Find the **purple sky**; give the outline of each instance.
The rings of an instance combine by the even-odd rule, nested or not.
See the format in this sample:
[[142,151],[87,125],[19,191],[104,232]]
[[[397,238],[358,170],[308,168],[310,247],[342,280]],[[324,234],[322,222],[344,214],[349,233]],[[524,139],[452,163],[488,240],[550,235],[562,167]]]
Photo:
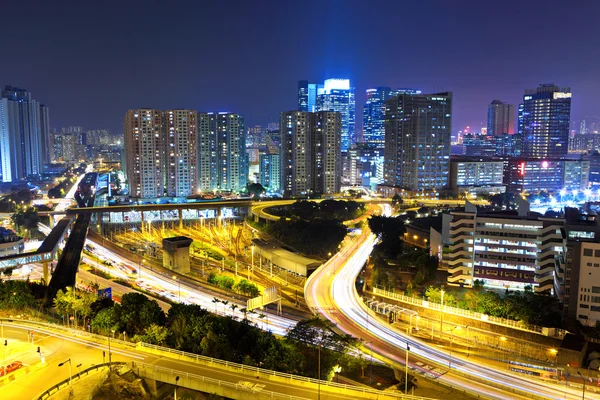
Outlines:
[[486,122],[487,103],[496,99],[518,104],[524,89],[551,82],[573,88],[572,122],[600,120],[600,1],[434,1],[423,2],[413,1],[214,1],[141,2],[129,1],[92,2],[9,1],[2,5],[2,56],[0,60],[0,83],[28,88],[36,99],[51,107],[51,126],[80,125],[88,129],[108,128],[120,133],[123,114],[129,108],[189,108],[204,111],[230,111],[244,114],[248,125],[278,121],[279,112],[297,108],[296,86],[299,79],[319,81],[329,77],[348,77],[353,80],[357,95],[357,129],[362,125],[362,107],[366,89],[373,86],[414,87],[429,92],[447,90],[455,93],[453,132],[470,125],[475,128]]

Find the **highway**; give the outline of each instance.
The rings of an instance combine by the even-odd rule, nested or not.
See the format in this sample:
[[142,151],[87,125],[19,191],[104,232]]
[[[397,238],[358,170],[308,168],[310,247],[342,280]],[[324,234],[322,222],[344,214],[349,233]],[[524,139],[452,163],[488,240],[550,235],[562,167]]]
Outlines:
[[[423,371],[422,364],[437,366],[436,373],[432,374],[440,383],[458,388],[486,398],[501,399],[513,398],[518,399],[532,398],[565,399],[581,399],[581,390],[541,381],[518,374],[494,369],[481,364],[476,364],[461,356],[451,355],[419,339],[409,336],[378,319],[375,313],[364,305],[355,288],[355,279],[364,265],[377,241],[375,236],[365,231],[362,235],[346,242],[341,252],[336,255],[310,276],[305,287],[305,298],[310,308],[331,321],[342,331],[362,339],[376,353],[393,364],[404,365],[406,343],[410,346],[410,367]],[[588,398],[598,398],[595,394],[588,393]],[[386,214],[390,215],[390,209],[386,208]]]
[[[206,289],[197,286],[193,286],[184,281],[175,281],[171,275],[164,275],[157,271],[151,270],[147,266],[143,266],[139,275],[135,281],[138,286],[170,299],[175,302],[181,302],[189,304],[197,304],[210,311],[219,314],[239,318],[243,317],[241,309],[246,307],[246,302],[241,299],[225,298],[217,292],[207,293]],[[299,319],[288,315],[279,316],[274,313],[276,305],[270,305],[272,311],[264,310],[257,310],[257,313],[248,313],[247,318],[261,329],[269,330],[280,336],[284,336],[289,328],[293,327]],[[136,264],[101,246],[101,244],[87,239],[87,243],[91,243],[94,248],[94,254],[109,261],[114,265],[122,264],[135,266]],[[85,262],[99,269],[126,280],[131,279],[127,274],[114,267],[108,267],[85,256]],[[237,310],[231,310],[232,303],[238,306]],[[95,278],[88,277],[87,281],[94,281]],[[221,303],[214,302],[215,298],[219,299]],[[229,301],[226,306],[222,301]],[[116,286],[113,282],[110,286]],[[265,315],[261,319],[260,315]]]
[[[15,339],[25,340],[25,330],[34,327],[36,344],[30,345],[31,351],[19,354],[20,360],[27,366],[34,366],[31,373],[13,381],[5,380],[0,388],[0,399],[33,399],[50,387],[70,377],[68,365],[59,368],[58,364],[70,359],[73,373],[108,360],[109,349],[108,340],[99,342],[92,338],[76,335],[67,329],[44,328],[18,321],[8,322],[4,320],[4,335],[11,341]],[[179,359],[166,353],[154,354],[128,346],[122,345],[119,341],[111,340],[112,361],[135,362],[174,370],[172,375],[188,373],[207,377],[235,384],[246,382],[260,386],[262,390],[309,399],[333,400],[379,398],[383,399],[400,398],[392,395],[387,396],[365,393],[344,385],[323,381],[319,388],[316,383],[310,385],[307,378],[292,376],[246,366],[243,371],[235,364],[226,364],[218,359],[214,362],[196,362]],[[44,367],[37,369],[41,365],[39,356],[36,352],[36,347],[40,345],[45,361]],[[251,390],[246,398],[252,398]]]

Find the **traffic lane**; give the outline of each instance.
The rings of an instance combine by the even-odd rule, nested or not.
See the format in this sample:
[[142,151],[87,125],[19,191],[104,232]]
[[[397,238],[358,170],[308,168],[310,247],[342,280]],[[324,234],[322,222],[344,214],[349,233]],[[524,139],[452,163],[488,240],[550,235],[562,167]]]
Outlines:
[[[47,340],[45,347],[52,344],[59,349],[48,356],[46,366],[43,370],[33,372],[25,377],[1,389],[0,393],[5,393],[10,387],[10,395],[16,398],[24,398],[28,396],[35,396],[50,387],[68,378],[68,364],[58,368],[58,363],[71,359],[73,373],[104,361],[102,351],[106,351],[106,360],[108,360],[108,338],[106,345],[86,341],[82,338],[68,337],[55,334],[47,334],[43,340]],[[311,398],[317,397],[319,388],[307,388],[293,383],[293,381],[283,382],[271,381],[269,375],[232,372],[209,366],[143,353],[145,352],[122,348],[115,342],[111,347],[112,361],[141,362],[175,370],[182,373],[187,373],[204,376],[232,383],[237,383],[241,381],[258,383],[265,385],[264,389],[279,393]],[[359,399],[363,396],[349,393],[325,393],[322,389],[321,398],[326,399]],[[15,336],[19,334],[19,328],[11,329]]]
[[[316,301],[316,305],[326,317],[336,324],[347,333],[354,335],[356,337],[362,337],[377,345],[375,350],[379,349],[381,354],[385,357],[399,364],[404,364],[403,357],[404,353],[402,350],[402,356],[397,356],[398,349],[396,344],[391,344],[368,331],[363,330],[362,326],[339,310],[336,302],[333,297],[333,292],[335,275],[331,273],[334,269],[340,268],[337,270],[343,272],[341,263],[346,261],[347,260],[334,260],[323,268],[316,276],[309,281],[307,288],[308,295]],[[495,398],[506,398],[506,392],[486,386],[479,385],[478,391],[489,395],[493,393]],[[332,289],[321,291],[317,290],[317,284],[324,285]],[[343,293],[345,288],[340,288],[344,296],[352,303],[353,299],[348,293]],[[358,249],[357,243],[353,243],[349,248]],[[346,259],[351,262],[355,252]],[[376,324],[378,321],[372,321],[370,325]]]
[[106,288],[111,287],[113,296],[121,297],[125,294],[130,293],[139,293],[144,294],[151,300],[155,300],[164,312],[168,312],[171,307],[171,304],[147,295],[135,289],[130,288],[126,286],[121,285],[115,282],[101,277],[84,270],[85,269],[79,269],[78,275],[83,281],[98,283],[100,286],[100,288]]
[[[453,357],[453,366],[464,366],[463,371],[472,375],[491,380],[508,386],[525,388],[530,391],[545,396],[556,397],[558,388],[546,390],[544,389],[540,390],[540,386],[539,382],[533,382],[521,377],[516,377],[487,368],[482,368]],[[420,343],[415,343],[410,339],[381,323],[372,317],[372,329],[380,332],[383,336],[392,337],[395,341],[391,346],[398,346],[398,342],[403,343],[405,347],[407,341],[411,344],[413,353],[421,352],[420,356],[428,358],[435,356],[434,360],[441,364],[450,358],[443,352],[433,348],[426,344]],[[360,325],[364,325],[364,316],[367,315],[367,308],[363,305],[354,302],[360,302],[352,285],[349,282],[346,286],[338,287],[347,301],[356,310],[361,309],[361,311],[350,318],[356,325],[360,319]],[[333,298],[327,296],[331,294],[326,292],[322,293],[314,297],[318,299],[324,304],[329,305],[335,304]],[[352,278],[355,271],[348,274],[346,270],[340,269],[341,273],[347,275],[340,277],[349,281],[353,282]],[[320,273],[327,274],[329,269],[339,267],[328,265]],[[334,281],[334,287],[341,285]],[[448,379],[447,374],[441,379]],[[559,397],[562,398],[562,391]],[[350,259],[349,263],[354,260]],[[338,296],[335,301],[339,300]],[[327,308],[328,311],[332,306]],[[353,297],[350,293],[354,293]]]
[[[38,357],[30,373],[0,388],[0,399],[20,399],[33,398],[59,382],[69,378],[69,367],[68,363],[59,368],[58,364],[71,359],[71,369],[73,374],[92,366],[108,361],[108,345],[102,345],[95,343],[82,341],[77,338],[65,337],[53,334],[44,334],[38,331],[40,338],[35,345],[39,345],[45,357],[45,363],[41,369],[34,368],[42,365]],[[136,361],[146,361],[146,356],[133,354],[123,349],[112,348],[112,361],[121,361],[125,362]],[[15,332],[22,329],[14,327]]]
[[[279,382],[271,380],[269,375],[262,374],[236,373],[219,369],[214,367],[195,364],[174,359],[162,358],[158,358],[154,365],[158,366],[186,372],[232,383],[237,383],[244,381],[265,385],[262,389],[278,393],[313,399],[318,398],[319,387],[306,387],[294,384],[292,380],[285,382]],[[343,400],[344,399],[364,399],[363,395],[359,393],[348,391],[344,393],[332,393],[323,385],[321,385],[321,399]],[[309,383],[301,382],[307,385]]]

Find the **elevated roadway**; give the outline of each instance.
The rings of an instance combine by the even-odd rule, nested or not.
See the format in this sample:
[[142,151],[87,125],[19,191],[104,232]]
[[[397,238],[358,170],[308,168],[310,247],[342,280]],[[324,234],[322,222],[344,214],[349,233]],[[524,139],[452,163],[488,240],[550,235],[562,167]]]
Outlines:
[[173,384],[176,376],[180,377],[179,384],[199,390],[215,391],[219,381],[224,387],[236,389],[220,392],[228,397],[236,399],[263,399],[267,393],[271,398],[282,399],[305,399],[342,400],[376,399],[387,400],[399,399],[418,400],[424,398],[412,396],[405,396],[325,381],[321,381],[228,362],[150,345],[144,346],[118,340],[110,340],[110,348],[108,338],[49,325],[24,321],[3,320],[4,332],[8,340],[18,339],[25,340],[27,329],[33,329],[35,336],[30,351],[17,355],[26,366],[40,366],[40,358],[35,350],[39,345],[46,361],[43,368],[32,368],[29,374],[21,376],[18,380],[0,379],[0,398],[13,399],[34,399],[47,389],[69,377],[69,366],[58,367],[58,364],[70,359],[73,372],[110,360],[114,362],[126,362],[143,376]]

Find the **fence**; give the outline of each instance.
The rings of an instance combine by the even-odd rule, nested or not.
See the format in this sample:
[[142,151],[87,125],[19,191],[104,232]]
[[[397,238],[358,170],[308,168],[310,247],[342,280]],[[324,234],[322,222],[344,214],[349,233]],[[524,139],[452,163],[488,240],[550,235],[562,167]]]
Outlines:
[[[350,385],[327,381],[264,369],[257,367],[240,364],[182,351],[139,342],[138,349],[156,353],[168,353],[177,357],[190,359],[208,366],[215,365],[219,365],[225,368],[236,370],[236,372],[259,374],[266,376],[279,377],[286,381],[305,382],[326,387],[348,390],[361,393],[367,395],[381,396],[384,392],[374,389]],[[391,393],[385,392],[385,395],[394,398],[410,400],[426,399],[422,397],[406,395],[398,393]]]
[[[444,305],[443,310],[446,313],[482,321],[493,324],[541,335],[560,338],[564,337],[567,331],[560,329],[542,327],[523,323],[519,321],[512,320],[491,316],[477,312]],[[372,292],[376,295],[393,299],[402,302],[434,310],[438,310],[442,309],[441,303],[437,303],[392,292],[374,287]]]
[[82,375],[88,375],[92,371],[107,367],[123,365],[127,363],[121,362],[115,362],[109,363],[99,364],[88,368],[74,375],[70,378],[64,380],[53,386],[47,390],[37,397],[37,400],[43,400],[49,398],[55,392],[57,392],[71,385],[72,381],[81,379]]

